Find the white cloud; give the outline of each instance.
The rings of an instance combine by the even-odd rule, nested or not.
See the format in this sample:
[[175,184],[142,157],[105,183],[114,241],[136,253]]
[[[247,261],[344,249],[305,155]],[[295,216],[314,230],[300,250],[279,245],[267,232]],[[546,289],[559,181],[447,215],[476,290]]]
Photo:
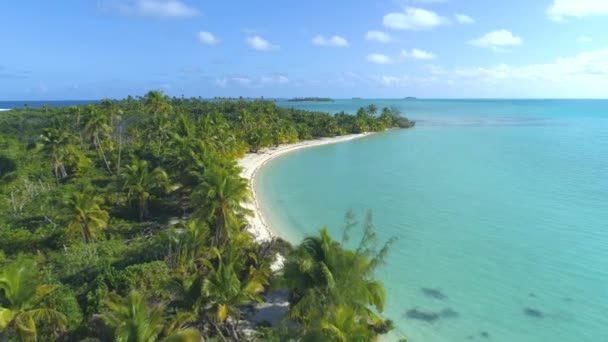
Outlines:
[[247,86],[251,84],[252,82],[252,80],[250,78],[246,77],[233,77],[231,80],[242,86]]
[[273,84],[277,85],[286,84],[290,82],[289,78],[286,76],[281,74],[277,74],[275,75],[267,76],[263,76],[260,80],[262,84],[269,85],[273,85]]
[[581,36],[578,38],[578,42],[583,43],[590,43],[594,40],[590,37],[586,36]]
[[218,86],[222,88],[226,88],[228,84],[228,79],[226,78],[216,78],[215,83]]
[[256,50],[263,51],[268,51],[278,49],[279,47],[270,43],[259,35],[253,35],[255,36],[248,37],[246,40],[247,44],[252,48]]
[[340,47],[347,47],[349,44],[347,40],[341,36],[335,35],[332,36],[327,38],[321,35],[318,35],[312,39],[312,44],[317,46]]
[[394,76],[381,76],[379,79],[380,83],[385,86],[390,87],[395,85],[401,82],[402,80],[402,78]]
[[550,19],[558,21],[565,19],[567,17],[578,17],[576,18],[595,15],[608,15],[608,1],[604,0],[554,0],[551,6],[548,8],[547,13]]
[[469,16],[464,14],[455,14],[454,17],[458,23],[465,24],[471,24],[475,23],[475,20]]
[[542,64],[533,64],[525,66],[512,66],[505,64],[501,64],[491,67],[459,67],[451,70],[447,70],[436,66],[428,70],[430,74],[443,77],[445,79],[469,80],[489,82],[497,82],[505,80],[542,81],[558,82],[566,83],[572,81],[593,80],[595,84],[601,82],[608,87],[608,48],[594,50],[585,52],[573,56],[557,58],[554,62]]
[[235,87],[248,88],[256,88],[273,87],[282,86],[290,84],[290,79],[286,76],[282,74],[274,74],[258,77],[252,77],[240,75],[231,76],[227,77],[216,78],[214,82],[216,86],[223,88]]
[[365,34],[365,39],[369,41],[374,41],[384,43],[390,42],[392,40],[391,36],[387,33],[381,31],[371,30]]
[[219,43],[219,39],[212,34],[212,33],[204,31],[200,31],[198,34],[198,38],[201,43],[209,45],[214,45],[218,43]]
[[470,41],[471,44],[483,47],[491,48],[495,51],[501,51],[502,47],[510,46],[514,46],[522,44],[522,38],[515,36],[508,30],[501,29],[490,32],[486,34],[480,38]]
[[409,58],[423,60],[428,60],[433,59],[437,56],[434,54],[423,50],[417,49],[413,49],[409,52],[406,50],[402,50],[402,56],[406,58]]
[[383,25],[389,28],[403,30],[415,30],[415,31],[431,29],[437,26],[448,23],[447,19],[431,11],[419,8],[410,7],[406,7],[404,12],[395,12],[387,14],[383,17]]
[[168,18],[191,17],[196,16],[200,13],[197,8],[189,6],[183,2],[178,0],[116,0],[103,3],[102,6],[107,9],[116,11],[123,15],[130,15]]
[[372,63],[379,64],[391,64],[394,62],[392,58],[386,55],[377,53],[375,53],[366,56],[366,60]]

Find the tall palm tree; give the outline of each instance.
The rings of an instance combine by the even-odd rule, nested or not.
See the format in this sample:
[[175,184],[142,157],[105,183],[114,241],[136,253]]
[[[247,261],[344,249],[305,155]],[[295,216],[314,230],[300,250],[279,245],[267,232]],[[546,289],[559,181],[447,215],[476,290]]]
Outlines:
[[192,342],[197,342],[201,340],[200,334],[196,329],[186,327],[187,320],[181,319],[170,324],[166,324],[165,309],[164,305],[159,305],[151,309],[142,295],[137,292],[131,292],[127,298],[123,299],[108,300],[106,303],[110,310],[102,316],[104,320],[110,327],[114,328],[115,341],[134,342],[171,341]]
[[144,97],[145,110],[151,114],[165,113],[171,110],[171,106],[169,103],[169,97],[165,95],[160,91],[154,90],[150,90]]
[[0,305],[0,334],[16,334],[23,341],[36,341],[38,337],[38,326],[42,323],[47,323],[56,331],[66,330],[67,318],[61,313],[53,309],[42,306],[42,301],[48,294],[54,290],[53,286],[41,284],[38,280],[39,279],[35,262],[20,255],[16,260],[4,267],[0,273],[0,302],[4,303]]
[[67,235],[76,236],[80,235],[84,242],[88,243],[96,240],[99,231],[106,228],[109,220],[109,215],[107,211],[101,209],[100,205],[103,201],[102,197],[98,196],[90,189],[84,189],[84,191],[74,191],[69,194],[65,200],[60,211],[59,219],[67,224]]
[[111,169],[103,147],[102,141],[104,137],[110,136],[112,129],[107,115],[100,111],[95,105],[90,105],[87,107],[88,111],[88,118],[84,127],[85,133],[88,138],[94,145],[102,158],[109,173],[113,174]]
[[334,308],[311,329],[303,334],[303,341],[324,341],[347,342],[353,341],[362,342],[369,342],[376,341],[377,338],[373,331],[369,329],[367,322],[350,307],[346,306],[339,306]]
[[223,251],[214,247],[206,248],[209,253],[200,260],[200,269],[195,273],[176,279],[175,286],[172,291],[176,296],[175,305],[181,309],[185,309],[202,318],[203,325],[213,330],[224,340],[226,335],[230,336],[235,340],[239,340],[241,336],[238,325],[242,315],[240,308],[245,304],[261,301],[260,294],[269,283],[270,273],[270,266],[263,260],[258,260],[256,255],[237,243],[229,243]]
[[167,174],[162,168],[158,167],[151,171],[147,160],[135,159],[132,164],[127,166],[123,175],[123,190],[127,192],[127,198],[131,201],[137,202],[137,209],[139,220],[144,221],[148,216],[148,201],[152,198],[152,194],[155,190],[168,191],[172,188]]
[[109,122],[112,129],[115,129],[122,117],[123,112],[117,104],[113,100],[109,99],[103,99],[99,105],[104,114],[109,118]]
[[66,163],[70,153],[70,147],[75,141],[76,137],[66,130],[54,128],[47,128],[40,137],[43,143],[42,152],[46,154],[50,157],[53,170],[57,179],[61,178],[65,178],[69,175],[66,169]]
[[177,273],[184,274],[190,272],[197,272],[201,260],[208,260],[211,253],[211,242],[209,228],[207,224],[198,220],[189,220],[187,223],[181,224],[178,229],[173,229],[167,233],[167,237],[169,249],[169,254],[168,263]]
[[[333,240],[325,228],[321,230],[320,236],[308,238],[290,254],[284,266],[283,283],[293,291],[291,298],[290,317],[303,323],[304,327],[319,326],[319,317],[332,320],[325,314],[334,312],[337,307],[347,308],[355,313],[361,322],[369,325],[370,329],[382,330],[386,323],[377,313],[383,311],[385,299],[385,291],[382,283],[373,278],[373,273],[377,266],[381,264],[393,239],[389,240],[379,251],[374,248],[375,238],[370,216],[364,226],[364,231],[358,247],[354,250],[345,249],[339,242]],[[350,234],[345,232],[345,242]],[[353,224],[348,224],[346,229],[350,229]]]
[[198,208],[194,215],[207,221],[212,229],[216,245],[221,245],[233,235],[239,232],[244,225],[246,216],[251,215],[251,211],[243,207],[242,204],[250,200],[249,186],[246,180],[240,177],[236,168],[227,168],[212,167],[204,173],[204,180],[195,190],[193,196],[193,203],[192,207]]

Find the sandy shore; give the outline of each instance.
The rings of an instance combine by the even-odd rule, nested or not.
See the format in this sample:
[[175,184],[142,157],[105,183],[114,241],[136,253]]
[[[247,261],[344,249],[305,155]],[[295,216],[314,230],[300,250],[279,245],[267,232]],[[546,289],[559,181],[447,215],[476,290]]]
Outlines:
[[369,135],[371,133],[362,133],[321,139],[304,141],[292,144],[286,144],[261,150],[257,153],[250,153],[238,161],[238,165],[242,168],[241,176],[249,180],[252,193],[252,202],[243,205],[253,211],[254,215],[249,218],[250,230],[256,240],[260,242],[269,240],[279,235],[270,226],[265,218],[259,202],[257,196],[254,185],[256,175],[259,169],[268,162],[273,159],[291,152],[305,148],[344,142]]
[[[272,229],[265,218],[256,193],[254,185],[256,174],[262,166],[273,159],[291,152],[305,148],[343,142],[366,136],[370,133],[364,133],[336,137],[305,141],[292,144],[286,144],[261,150],[257,153],[250,153],[238,161],[238,165],[242,168],[241,176],[248,180],[252,194],[252,202],[242,204],[252,211],[253,215],[249,217],[249,229],[256,241],[260,242],[269,241],[273,238],[279,236],[276,231]],[[268,322],[272,324],[277,324],[287,313],[289,309],[288,292],[284,290],[280,290],[264,295],[264,303],[255,305],[255,313],[248,318],[252,323]],[[276,272],[282,269],[285,260],[282,255],[277,254],[274,262],[271,266],[271,271]]]

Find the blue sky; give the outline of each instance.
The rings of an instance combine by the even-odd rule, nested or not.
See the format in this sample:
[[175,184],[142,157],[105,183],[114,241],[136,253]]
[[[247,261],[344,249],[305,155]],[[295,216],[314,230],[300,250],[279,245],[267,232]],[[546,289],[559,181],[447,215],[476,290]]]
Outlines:
[[501,98],[608,97],[608,0],[513,0],[509,1],[453,0],[290,1],[272,0],[257,1],[139,0],[19,0],[0,3],[0,100],[73,99],[121,98],[130,95],[140,95],[150,89],[159,89],[176,96],[255,96],[278,97],[306,96],[357,97],[434,97]]

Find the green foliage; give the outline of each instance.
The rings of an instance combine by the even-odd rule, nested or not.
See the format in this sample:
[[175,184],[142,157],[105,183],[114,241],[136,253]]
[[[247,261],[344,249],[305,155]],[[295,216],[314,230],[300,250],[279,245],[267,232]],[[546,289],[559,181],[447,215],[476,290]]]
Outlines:
[[45,307],[43,302],[47,296],[55,290],[55,286],[40,283],[40,276],[34,261],[20,254],[17,259],[2,267],[0,275],[0,333],[6,337],[11,336],[17,336],[23,341],[37,341],[41,327],[46,326],[53,336],[66,329],[67,319],[64,314],[52,308]]
[[[142,97],[102,101],[82,107],[56,108],[22,108],[0,113],[0,335],[0,339],[45,340],[84,340],[88,338],[132,340],[200,341],[201,335],[207,340],[241,340],[247,337],[239,323],[246,317],[247,308],[263,300],[261,294],[279,280],[269,271],[277,253],[289,256],[283,281],[293,292],[290,317],[298,323],[264,331],[269,340],[322,340],[367,339],[390,329],[390,324],[377,316],[384,303],[383,287],[371,275],[385,249],[375,254],[367,243],[375,237],[368,231],[358,250],[350,251],[325,233],[294,247],[281,240],[258,244],[246,230],[248,210],[242,205],[250,199],[249,184],[242,177],[235,161],[246,153],[301,140],[413,126],[394,108],[362,107],[356,115],[323,113],[278,107],[274,102],[230,99],[171,98],[158,91],[151,91]],[[31,252],[37,261],[22,255]]]
[[143,295],[150,298],[159,298],[164,300],[168,300],[170,295],[167,291],[167,285],[171,278],[171,271],[164,261],[154,261],[152,262],[132,265],[119,272],[116,282],[120,285],[120,292],[124,293],[128,293],[132,291],[138,291]]
[[383,310],[385,301],[384,286],[373,278],[373,272],[383,261],[393,240],[390,240],[379,249],[375,249],[376,239],[370,214],[364,224],[362,237],[355,249],[345,249],[350,239],[351,231],[355,224],[353,216],[349,214],[346,221],[342,243],[333,240],[325,228],[321,229],[319,237],[306,238],[288,257],[283,270],[283,285],[292,290],[289,317],[300,323],[298,334],[305,340],[352,341],[373,341],[378,332],[386,332],[390,326],[377,314]]

